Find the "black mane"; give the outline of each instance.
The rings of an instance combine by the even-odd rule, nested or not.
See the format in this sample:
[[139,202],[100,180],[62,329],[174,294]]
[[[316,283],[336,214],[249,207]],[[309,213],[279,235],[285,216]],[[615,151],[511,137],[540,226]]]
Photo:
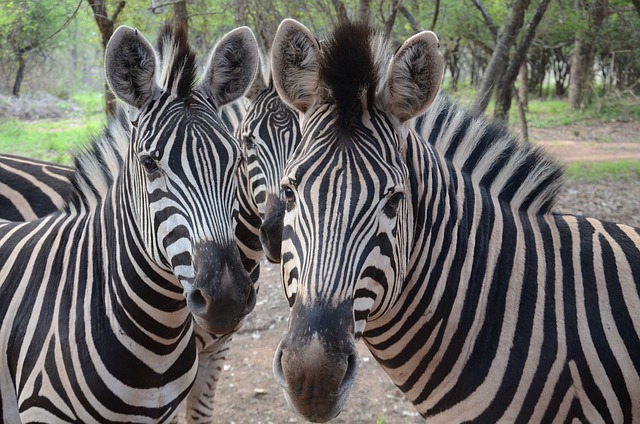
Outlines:
[[348,132],[353,122],[362,112],[363,100],[368,105],[372,104],[373,100],[380,77],[380,71],[373,46],[375,38],[382,38],[377,32],[367,25],[362,23],[343,23],[336,28],[326,41],[322,42],[322,53],[320,63],[320,78],[336,107],[335,111],[339,130]]
[[167,22],[161,30],[157,40],[157,50],[159,55],[161,68],[161,78],[160,83],[163,89],[174,92],[179,97],[188,97],[192,92],[195,86],[197,66],[196,63],[196,55],[189,45],[187,28],[182,24],[177,25],[175,28]]

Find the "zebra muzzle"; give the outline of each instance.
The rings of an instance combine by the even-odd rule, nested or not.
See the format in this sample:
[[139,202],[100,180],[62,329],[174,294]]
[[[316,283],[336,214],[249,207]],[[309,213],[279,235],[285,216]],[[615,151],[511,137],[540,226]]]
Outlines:
[[285,398],[292,409],[308,421],[315,422],[326,422],[336,417],[342,410],[348,398],[349,392],[357,374],[358,366],[358,356],[352,331],[350,308],[340,307],[326,311],[326,320],[312,312],[306,317],[311,316],[309,320],[302,318],[295,305],[291,315],[296,317],[292,322],[292,326],[277,348],[273,364],[273,370],[276,381],[283,389]]
[[194,251],[194,267],[196,275],[193,284],[185,293],[187,304],[196,322],[204,329],[212,334],[221,335],[227,334],[237,329],[245,316],[253,310],[256,300],[256,294],[252,281],[242,265],[236,245],[231,245],[221,248],[211,242],[195,246]]

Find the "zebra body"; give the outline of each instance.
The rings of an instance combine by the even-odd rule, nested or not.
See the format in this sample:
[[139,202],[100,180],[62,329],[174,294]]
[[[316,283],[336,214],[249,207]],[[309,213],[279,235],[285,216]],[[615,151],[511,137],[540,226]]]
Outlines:
[[0,155],[0,218],[13,221],[32,220],[55,211],[62,207],[71,189],[71,185],[68,178],[72,172],[71,168],[61,165],[9,155]]
[[[337,415],[345,403],[359,365],[355,342],[362,339],[382,368],[429,422],[640,422],[640,236],[637,229],[590,218],[550,213],[563,170],[535,149],[519,143],[504,129],[463,111],[437,95],[444,65],[434,33],[417,33],[392,54],[385,41],[364,25],[345,24],[321,47],[308,29],[293,20],[284,20],[276,35],[272,50],[273,81],[282,99],[303,114],[301,143],[289,159],[282,182],[286,198],[282,252],[283,285],[291,308],[289,328],[274,357],[274,372],[292,408],[307,419],[323,423]],[[424,141],[413,129],[422,126],[429,139]],[[412,121],[432,106],[419,123]]]
[[186,31],[165,28],[158,39],[158,55],[138,31],[122,26],[114,34],[106,50],[105,66],[108,82],[118,97],[133,108],[129,118],[120,110],[115,128],[129,128],[129,136],[100,138],[76,158],[72,195],[62,210],[28,223],[4,222],[0,223],[0,333],[2,372],[0,379],[1,416],[4,422],[168,422],[189,391],[198,371],[197,340],[194,336],[194,321],[224,342],[253,307],[256,299],[252,282],[242,265],[233,237],[237,165],[242,157],[240,147],[215,112],[215,108],[243,95],[254,76],[258,58],[256,41],[248,27],[231,31],[216,45],[200,84],[195,85],[195,57],[186,43]]

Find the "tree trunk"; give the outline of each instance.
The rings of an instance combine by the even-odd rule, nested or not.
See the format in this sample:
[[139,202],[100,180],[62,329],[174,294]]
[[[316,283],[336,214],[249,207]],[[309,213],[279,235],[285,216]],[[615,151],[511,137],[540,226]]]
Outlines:
[[[580,109],[583,105],[588,94],[593,76],[594,53],[595,47],[593,41],[607,16],[608,0],[593,0],[589,6],[588,23],[588,30],[580,33],[576,35],[570,69],[569,96],[569,105],[570,109],[575,110]],[[582,0],[576,0],[575,6],[579,14],[583,6]]]
[[12,92],[13,96],[20,97],[20,93],[22,82],[24,77],[25,65],[25,61],[24,56],[20,51],[17,55],[18,66]]
[[[524,23],[524,15],[529,4],[529,0],[514,0],[511,6],[510,12],[501,34],[499,35],[497,43],[491,58],[484,72],[479,90],[474,105],[474,109],[481,113],[484,112],[489,102],[496,83],[502,79],[506,71],[509,64],[509,52],[518,34]],[[505,87],[510,91],[510,87]]]
[[538,25],[542,19],[551,0],[540,0],[534,14],[529,23],[526,30],[519,43],[513,56],[510,60],[506,70],[498,80],[498,84],[496,90],[496,105],[494,115],[498,118],[507,121],[513,93],[512,90],[519,73],[522,65],[526,63],[527,53],[535,36],[536,30]]
[[188,34],[188,14],[187,9],[186,0],[178,1],[173,4],[174,15],[173,18],[173,22],[176,27],[182,25],[183,25]]
[[529,93],[528,78],[528,72],[527,61],[523,61],[523,62],[520,68],[519,77],[518,75],[519,82],[518,93],[518,97],[521,107],[523,111],[528,111],[528,102],[529,98],[528,93]]
[[361,0],[359,6],[359,18],[361,22],[364,22],[369,23],[371,20],[370,4],[370,0]]
[[392,0],[390,6],[389,15],[385,23],[385,32],[387,36],[390,36],[394,26],[397,14],[401,5],[402,5],[402,0]]
[[[95,20],[98,26],[101,36],[102,45],[104,50],[114,30],[115,23],[119,14],[125,6],[125,1],[120,1],[117,6],[116,10],[109,19],[106,8],[106,0],[87,0],[93,11]],[[115,97],[109,88],[106,81],[104,85],[105,111],[108,117],[115,116],[116,108],[116,102]]]

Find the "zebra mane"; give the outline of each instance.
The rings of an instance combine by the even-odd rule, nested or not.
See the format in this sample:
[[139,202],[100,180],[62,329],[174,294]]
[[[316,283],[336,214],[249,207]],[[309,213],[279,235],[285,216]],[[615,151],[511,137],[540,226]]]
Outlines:
[[187,28],[183,24],[177,25],[175,28],[167,22],[163,27],[157,39],[157,50],[159,58],[160,72],[159,71],[158,83],[161,88],[176,95],[177,97],[186,98],[192,93],[195,86],[197,67],[195,53],[188,44]]
[[129,118],[123,107],[118,107],[116,114],[109,122],[100,135],[93,136],[89,144],[81,148],[74,156],[74,166],[76,170],[70,178],[73,189],[73,193],[64,209],[68,210],[72,207],[78,209],[83,208],[90,209],[95,207],[106,195],[123,166],[124,159],[129,145],[131,130]]
[[374,97],[381,78],[383,66],[387,64],[390,56],[385,54],[390,49],[386,48],[388,42],[382,35],[366,24],[362,23],[343,23],[336,27],[332,34],[325,40],[321,42],[321,54],[319,68],[319,77],[327,93],[336,106],[335,110],[337,121],[338,131],[348,132],[355,119],[362,114],[363,108],[373,104]]
[[542,149],[520,141],[502,122],[494,121],[477,113],[467,111],[449,100],[447,96],[440,93],[428,111],[416,118],[413,127],[418,134],[450,162],[454,168],[458,169],[514,209],[526,210],[536,213],[544,213],[550,211],[562,186],[563,167],[549,156]]

